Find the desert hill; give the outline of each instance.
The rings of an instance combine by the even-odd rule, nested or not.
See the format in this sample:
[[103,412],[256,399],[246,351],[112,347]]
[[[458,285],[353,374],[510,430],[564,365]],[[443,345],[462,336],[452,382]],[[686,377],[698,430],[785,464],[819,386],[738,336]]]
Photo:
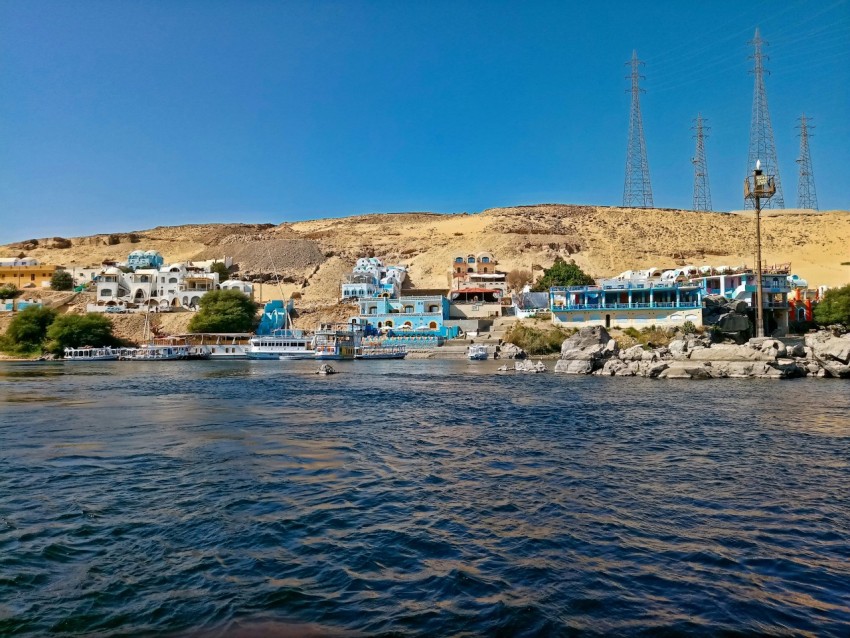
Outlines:
[[[96,264],[105,259],[123,259],[134,249],[159,250],[169,262],[232,255],[242,277],[270,282],[264,285],[264,296],[277,296],[277,286],[271,282],[273,272],[279,273],[285,295],[299,289],[306,305],[334,303],[338,297],[340,280],[359,256],[372,255],[408,265],[413,288],[444,288],[453,255],[484,250],[495,252],[501,270],[550,264],[558,256],[571,259],[594,276],[611,276],[627,269],[681,265],[737,265],[754,263],[754,222],[752,214],[698,213],[691,211],[545,204],[541,205],[489,209],[477,214],[398,213],[322,219],[283,224],[211,224],[162,227],[130,233],[32,240],[0,247],[0,256],[26,255],[68,267]],[[763,221],[763,256],[768,263],[792,262],[793,270],[814,285],[836,286],[850,283],[850,248],[850,211],[769,211]]]

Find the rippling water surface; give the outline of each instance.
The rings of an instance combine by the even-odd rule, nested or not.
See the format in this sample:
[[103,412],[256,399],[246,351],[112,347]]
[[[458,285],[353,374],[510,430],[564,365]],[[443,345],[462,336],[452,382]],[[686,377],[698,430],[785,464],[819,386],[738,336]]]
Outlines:
[[829,380],[685,382],[545,375],[495,376],[495,362],[390,361],[338,363],[339,376],[314,376],[315,363],[240,362],[0,364],[0,635],[424,635],[508,636],[689,633],[850,634],[850,384]]

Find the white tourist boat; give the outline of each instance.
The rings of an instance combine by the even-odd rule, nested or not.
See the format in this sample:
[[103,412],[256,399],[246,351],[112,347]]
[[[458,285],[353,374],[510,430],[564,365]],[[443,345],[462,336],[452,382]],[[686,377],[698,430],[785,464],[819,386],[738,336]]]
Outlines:
[[360,340],[360,333],[348,326],[342,327],[335,327],[331,325],[325,325],[315,332],[315,358],[323,360],[353,360],[357,352]]
[[355,359],[359,360],[404,359],[407,354],[407,349],[405,345],[393,345],[365,344],[358,348],[355,354]]
[[486,345],[474,344],[470,346],[467,355],[470,360],[487,360],[489,357],[488,349]]
[[128,348],[122,349],[120,357],[122,360],[135,361],[158,361],[187,360],[191,358],[205,358],[200,356],[193,356],[192,349],[186,345],[164,345],[146,344],[137,348]]
[[104,347],[96,347],[86,346],[78,348],[65,348],[63,356],[64,360],[71,361],[99,361],[118,360],[120,352],[118,348]]
[[245,354],[248,359],[283,360],[292,360],[315,359],[315,353],[313,345],[313,338],[307,335],[302,330],[282,329],[271,335],[255,336],[251,338],[245,350]]

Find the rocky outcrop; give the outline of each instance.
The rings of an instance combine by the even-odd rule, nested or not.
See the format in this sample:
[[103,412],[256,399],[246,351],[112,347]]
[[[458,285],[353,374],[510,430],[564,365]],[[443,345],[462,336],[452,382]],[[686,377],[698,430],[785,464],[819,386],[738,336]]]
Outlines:
[[555,368],[556,372],[571,374],[594,374],[604,376],[640,376],[650,378],[683,379],[749,378],[780,379],[805,376],[850,378],[850,333],[839,337],[829,332],[820,332],[806,336],[805,343],[768,338],[750,339],[746,344],[713,343],[707,335],[688,335],[673,341],[665,347],[650,349],[637,345],[621,351],[602,327],[582,329],[563,343],[561,357]]
[[605,329],[599,326],[582,328],[562,343],[561,356],[555,367],[555,372],[570,374],[589,374],[604,367],[605,361],[619,352],[617,344]]
[[811,359],[823,368],[829,376],[840,378],[850,378],[850,332],[839,337],[829,332],[820,332],[807,335],[805,341],[806,347],[811,355]]
[[705,305],[703,313],[703,324],[707,326],[715,326],[723,333],[732,336],[738,341],[743,340],[752,327],[746,312],[749,307],[745,301],[731,300],[719,295],[709,295],[704,299]]
[[496,358],[511,359],[527,359],[527,353],[520,347],[512,343],[502,343],[496,347]]

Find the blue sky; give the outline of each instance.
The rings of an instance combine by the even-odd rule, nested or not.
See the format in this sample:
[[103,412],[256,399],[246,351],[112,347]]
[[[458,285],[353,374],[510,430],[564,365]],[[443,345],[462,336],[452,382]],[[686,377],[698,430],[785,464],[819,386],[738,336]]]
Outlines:
[[634,48],[646,63],[642,107],[655,204],[663,208],[692,206],[692,119],[701,111],[711,127],[707,148],[712,197],[716,210],[741,209],[741,187],[746,167],[752,92],[748,43],[758,25],[769,45],[767,90],[787,205],[796,203],[798,148],[796,118],[803,112],[815,119],[812,156],[821,209],[850,208],[850,0],[811,2],[485,2],[461,1],[289,2],[192,0],[14,1],[0,2],[0,243],[34,237],[141,229],[163,224],[223,221],[271,222],[389,211],[475,212],[490,207],[549,202],[618,205],[622,200],[629,103],[626,62]]

